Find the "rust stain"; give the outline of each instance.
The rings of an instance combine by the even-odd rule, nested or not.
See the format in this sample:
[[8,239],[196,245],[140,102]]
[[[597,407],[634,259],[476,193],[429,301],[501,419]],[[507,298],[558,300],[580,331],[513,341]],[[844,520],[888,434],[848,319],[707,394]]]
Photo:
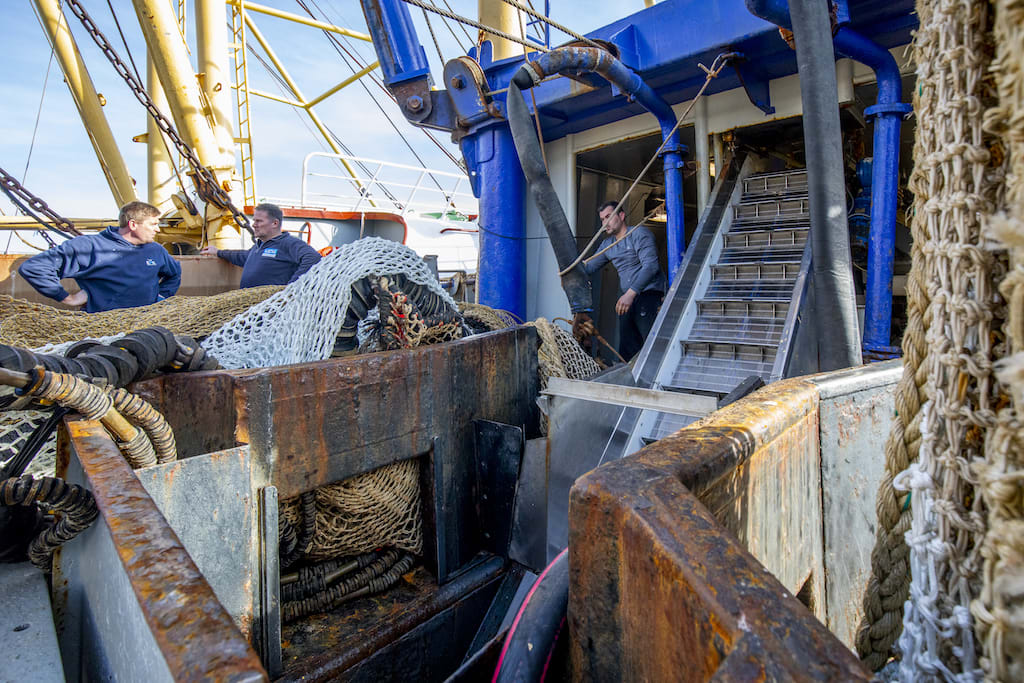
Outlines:
[[[807,382],[793,380],[772,385],[627,458],[604,466],[577,480],[570,500],[570,605],[571,655],[575,675],[584,680],[595,678],[641,680],[677,679],[682,675],[702,680],[871,680],[857,660],[770,572],[766,570],[697,498],[698,491],[719,490],[721,508],[741,533],[752,536],[760,520],[751,517],[775,505],[780,519],[796,513],[778,492],[780,481],[817,460],[817,390]],[[797,542],[784,523],[774,541],[783,544]],[[755,485],[764,510],[751,510],[749,502]]]
[[71,445],[81,464],[146,621],[174,679],[181,681],[220,680],[266,680],[266,675],[256,655],[222,606],[190,557],[99,422],[81,420],[67,422]]

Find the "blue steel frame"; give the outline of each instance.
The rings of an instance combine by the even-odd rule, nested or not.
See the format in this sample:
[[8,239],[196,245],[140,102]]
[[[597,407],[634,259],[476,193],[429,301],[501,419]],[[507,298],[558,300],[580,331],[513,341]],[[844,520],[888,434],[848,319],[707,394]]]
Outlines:
[[[706,79],[698,64],[709,64],[722,52],[742,52],[748,60],[743,76],[748,88],[767,109],[767,81],[796,73],[795,54],[779,39],[776,26],[748,12],[744,0],[666,0],[587,34],[589,38],[610,41],[625,63],[662,99],[671,104],[690,100]],[[429,93],[435,107],[428,116],[414,116],[407,106],[404,113],[418,125],[456,131],[475,192],[480,199],[480,302],[525,316],[525,183],[503,114],[504,94],[493,95],[495,110],[460,131],[444,90]],[[424,54],[406,5],[400,0],[360,0],[387,81],[402,103],[420,99],[430,82]],[[583,93],[567,78],[554,79],[536,86],[537,112],[546,142],[644,112],[642,105],[594,77],[595,90]],[[906,43],[917,24],[913,0],[862,0],[854,2],[856,21],[850,21],[851,12],[844,1],[840,3],[840,17],[848,22],[843,29],[852,35],[846,47],[871,66],[878,55],[862,53],[851,32],[872,36],[875,47],[884,48]],[[522,57],[493,62],[489,43],[485,42],[477,59],[483,69],[488,92],[502,91],[522,61]],[[880,123],[901,117],[898,99],[867,110],[876,120],[876,198],[890,185],[879,177],[893,162],[881,152],[890,144],[877,138]],[[868,319],[873,321],[865,334],[865,342],[881,348],[888,344],[890,308],[872,302]],[[868,289],[891,292],[891,256],[886,277],[885,259],[876,257],[876,273]],[[711,83],[706,95],[743,86],[736,70],[728,70]],[[872,236],[877,204],[880,224],[888,202],[873,201]],[[782,0],[763,0],[766,5],[785,8],[788,22],[788,5]],[[407,98],[401,89],[421,85],[420,93]],[[886,240],[880,234],[877,254],[887,253]],[[892,157],[898,163],[898,148]]]

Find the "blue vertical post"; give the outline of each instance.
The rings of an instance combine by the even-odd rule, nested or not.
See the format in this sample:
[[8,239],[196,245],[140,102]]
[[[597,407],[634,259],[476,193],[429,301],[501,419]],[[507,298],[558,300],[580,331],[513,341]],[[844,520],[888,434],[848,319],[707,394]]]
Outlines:
[[683,154],[679,151],[671,151],[664,154],[664,163],[667,224],[668,275],[669,283],[673,282],[685,249],[685,224],[682,169],[683,163]]
[[522,319],[526,319],[526,282],[525,180],[508,124],[490,126],[472,134],[476,154],[479,194],[479,267],[477,281],[480,304],[509,311]]
[[844,25],[834,36],[834,45],[837,52],[867,65],[875,71],[878,91],[876,104],[865,109],[865,116],[874,122],[871,205],[863,342],[864,350],[875,357],[891,357],[899,354],[899,348],[891,345],[892,291],[899,166],[900,130],[903,117],[912,110],[911,105],[901,102],[901,79],[895,59],[886,49]]

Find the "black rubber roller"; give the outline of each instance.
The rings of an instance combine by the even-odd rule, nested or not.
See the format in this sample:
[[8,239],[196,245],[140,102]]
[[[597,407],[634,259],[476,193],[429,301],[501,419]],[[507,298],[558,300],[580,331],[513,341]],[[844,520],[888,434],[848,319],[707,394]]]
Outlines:
[[84,353],[90,349],[103,346],[100,342],[93,340],[84,340],[73,343],[63,355],[68,358],[75,358]]
[[138,367],[136,372],[131,381],[136,381],[148,376],[156,370],[157,366],[157,357],[155,352],[149,344],[132,335],[129,335],[112,343],[112,346],[122,349],[133,356],[137,363]]
[[116,386],[121,387],[126,386],[133,381],[139,370],[139,365],[134,355],[121,348],[110,346],[102,346],[98,348],[90,350],[89,355],[103,358],[112,364],[116,370],[118,375]]
[[145,328],[131,333],[128,336],[136,338],[149,345],[155,356],[156,370],[171,362],[176,351],[176,344],[171,348],[168,347],[168,343],[164,336],[158,332],[149,328]]

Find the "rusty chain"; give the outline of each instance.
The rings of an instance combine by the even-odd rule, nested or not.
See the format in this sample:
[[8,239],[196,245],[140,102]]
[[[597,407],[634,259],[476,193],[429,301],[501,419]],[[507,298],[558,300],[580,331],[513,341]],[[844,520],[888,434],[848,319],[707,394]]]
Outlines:
[[210,169],[203,165],[192,149],[180,136],[172,123],[156,106],[138,79],[121,59],[78,0],[65,0],[65,4],[78,19],[121,77],[126,82],[138,101],[142,104],[161,130],[192,167],[197,191],[203,200],[230,211],[235,222],[238,226],[253,234],[248,218],[233,204],[229,195],[218,183],[216,177]]
[[57,227],[75,235],[82,234],[69,219],[63,217],[51,209],[46,202],[34,195],[5,170],[0,167],[0,183],[6,191],[15,195],[22,201],[26,202],[31,209],[50,219]]

